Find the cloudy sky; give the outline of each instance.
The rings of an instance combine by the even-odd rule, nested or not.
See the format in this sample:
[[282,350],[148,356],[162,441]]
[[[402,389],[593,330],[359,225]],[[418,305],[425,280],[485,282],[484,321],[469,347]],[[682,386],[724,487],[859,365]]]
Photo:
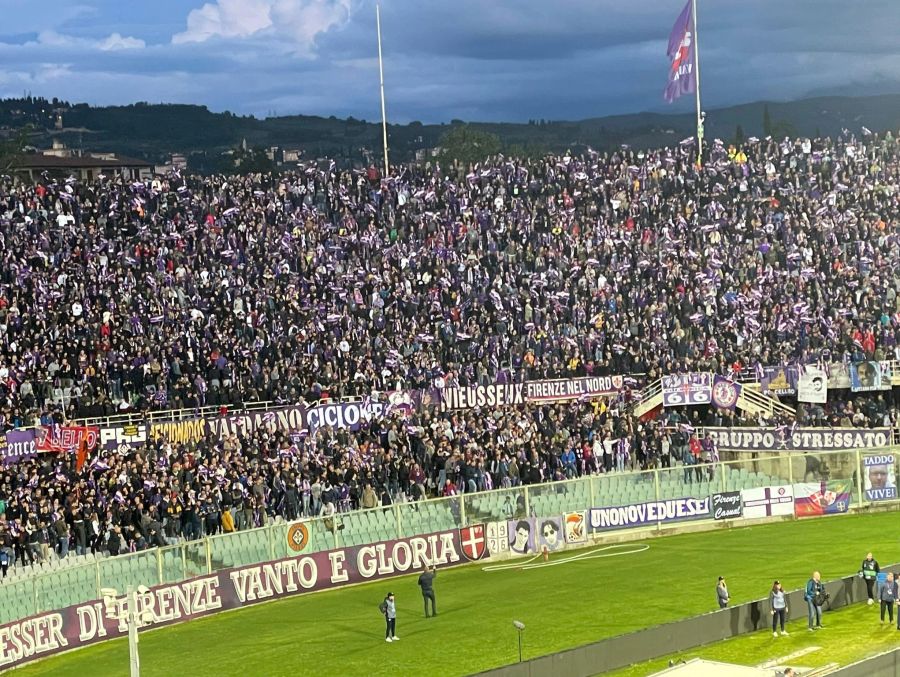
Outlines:
[[[95,104],[125,104],[137,101],[195,103],[243,114],[321,114],[380,120],[374,0],[39,0],[0,0],[0,96],[18,96],[24,92]],[[692,102],[683,99],[667,108],[662,98],[667,68],[666,41],[684,0],[382,0],[382,25],[388,117],[393,121],[441,122],[456,118],[487,121],[524,121],[532,118],[573,119],[643,110],[691,110]],[[823,93],[900,92],[900,1],[890,0],[699,0],[699,27],[704,108],[765,99],[791,99]]]

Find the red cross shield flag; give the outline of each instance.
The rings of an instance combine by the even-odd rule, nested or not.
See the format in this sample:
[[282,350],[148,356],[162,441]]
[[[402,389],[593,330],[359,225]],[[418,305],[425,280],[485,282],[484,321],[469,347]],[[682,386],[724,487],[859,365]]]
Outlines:
[[460,539],[463,553],[468,560],[473,561],[481,559],[485,555],[486,549],[485,529],[483,524],[465,527],[459,529]]

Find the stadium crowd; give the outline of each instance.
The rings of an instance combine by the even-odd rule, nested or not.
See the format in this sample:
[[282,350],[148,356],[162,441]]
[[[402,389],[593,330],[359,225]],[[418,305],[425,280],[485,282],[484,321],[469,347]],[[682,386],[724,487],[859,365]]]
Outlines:
[[[702,170],[693,165],[690,147],[514,161],[500,157],[473,167],[410,166],[385,179],[377,173],[314,168],[278,175],[191,177],[175,174],[129,185],[114,177],[0,184],[0,412],[4,429],[136,409],[233,405],[258,400],[292,402],[400,389],[491,383],[497,378],[544,378],[583,375],[630,375],[648,380],[665,373],[702,370],[728,374],[763,365],[897,358],[900,152],[892,135],[857,138],[848,133],[836,139],[752,140],[738,149],[714,143]],[[79,474],[67,459],[26,460],[4,469],[0,493],[6,507],[0,537],[22,559],[45,557],[54,547],[122,551],[303,514],[554,479],[592,471],[643,467],[711,457],[714,451],[690,440],[690,426],[701,422],[696,409],[675,428],[630,418],[625,401],[523,407],[481,412],[422,412],[371,423],[358,432],[321,430],[307,439],[261,430],[250,436],[174,446],[157,439],[142,450],[100,455]],[[891,395],[849,399],[830,395],[828,405],[803,410],[803,422],[875,425],[898,421]],[[59,390],[68,394],[64,408],[53,404]]]

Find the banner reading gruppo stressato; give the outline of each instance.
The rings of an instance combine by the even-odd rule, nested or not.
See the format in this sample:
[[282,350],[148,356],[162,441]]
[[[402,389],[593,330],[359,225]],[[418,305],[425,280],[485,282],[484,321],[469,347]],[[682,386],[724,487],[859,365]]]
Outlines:
[[[138,614],[148,609],[153,615],[151,626],[160,626],[292,595],[384,578],[423,569],[425,564],[446,565],[486,556],[483,530],[476,532],[474,526],[463,529],[297,556],[261,564],[223,570],[178,583],[156,586],[138,599]],[[0,626],[0,668],[5,669],[56,653],[127,634],[125,623],[106,618],[102,601],[92,601],[20,620]],[[127,600],[123,597],[116,601],[121,608],[127,607]]]
[[891,428],[860,429],[848,428],[796,428],[792,430],[786,426],[777,428],[749,427],[730,428],[720,427],[707,427],[703,429],[705,434],[713,440],[719,450],[740,451],[806,451],[888,447],[892,441]]
[[593,508],[589,511],[589,525],[591,532],[632,527],[650,524],[676,522],[711,518],[711,497],[701,498],[690,497],[655,501],[625,506]]

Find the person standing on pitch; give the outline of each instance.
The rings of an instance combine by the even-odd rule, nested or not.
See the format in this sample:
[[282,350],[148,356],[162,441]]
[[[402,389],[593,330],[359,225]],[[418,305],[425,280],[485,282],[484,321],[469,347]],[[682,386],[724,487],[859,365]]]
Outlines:
[[866,583],[868,599],[867,604],[871,606],[874,602],[874,593],[875,585],[880,568],[878,562],[873,557],[873,555],[870,551],[862,562],[860,572]]
[[806,586],[804,598],[808,604],[808,628],[811,633],[815,629],[820,629],[824,627],[821,622],[822,618],[822,606],[825,600],[825,586],[821,583],[819,571],[814,571]]
[[385,617],[386,623],[386,642],[398,641],[399,637],[395,635],[396,625],[396,608],[394,594],[390,591],[379,607],[380,610]]
[[719,575],[717,583],[716,590],[719,608],[723,609],[727,607],[730,597],[724,577],[720,576]]
[[[883,625],[885,618],[885,609],[888,613],[889,622],[893,623],[893,607],[898,598],[898,587],[892,572],[888,572],[885,582],[879,586],[878,595],[880,602],[880,621]],[[898,627],[900,627],[900,612],[898,612]]]
[[777,579],[773,584],[772,590],[770,592],[769,598],[772,616],[772,629],[774,638],[778,636],[777,628],[780,621],[781,635],[785,636],[789,634],[785,630],[785,618],[788,611],[787,603],[787,599],[782,586]]
[[436,576],[436,572],[433,566],[426,565],[425,571],[418,577],[418,584],[421,588],[424,603],[426,619],[429,617],[429,599],[431,602],[431,616],[436,616],[435,596],[433,588],[433,581]]

